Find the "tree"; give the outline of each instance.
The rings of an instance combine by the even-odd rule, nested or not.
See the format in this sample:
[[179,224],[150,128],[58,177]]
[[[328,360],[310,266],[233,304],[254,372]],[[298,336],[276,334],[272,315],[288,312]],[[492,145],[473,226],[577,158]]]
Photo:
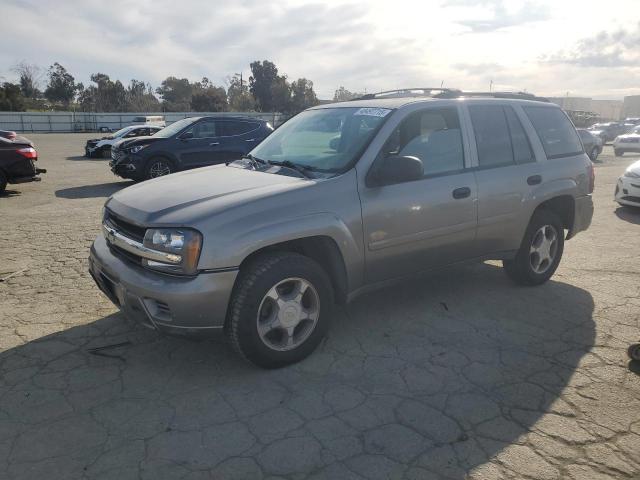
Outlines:
[[318,104],[318,100],[313,88],[313,82],[304,78],[300,78],[291,84],[291,97],[289,109],[289,113],[298,113],[308,108]]
[[160,103],[153,93],[151,85],[139,80],[132,79],[126,91],[126,99],[127,111],[140,112],[154,112],[160,110]]
[[[274,63],[264,59],[264,61],[255,61],[250,64],[252,74],[249,79],[249,89],[255,100],[260,111],[275,111],[273,99],[274,85],[278,80],[278,70]],[[275,87],[277,93],[282,93],[282,81],[279,81],[280,85]]]
[[189,111],[191,104],[192,90],[192,86],[187,78],[181,79],[171,76],[163,80],[160,87],[155,90],[163,98],[163,109],[166,111]]
[[344,86],[340,86],[334,93],[333,102],[340,102],[352,100],[359,97],[364,95],[361,93],[354,93],[347,90]]
[[288,113],[291,111],[291,86],[284,75],[282,76],[277,76],[271,87],[271,99],[272,105],[270,111],[274,111]]
[[21,94],[20,85],[7,82],[4,82],[0,88],[0,111],[24,111],[24,99]]
[[69,103],[74,99],[76,91],[75,79],[63,66],[56,62],[49,68],[48,73],[49,80],[45,92],[45,97],[52,102],[56,103],[60,103],[66,107],[68,107]]
[[256,103],[249,90],[249,87],[242,80],[241,75],[237,74],[232,77],[227,77],[227,93],[229,106],[231,111],[244,112],[253,111],[256,107]]
[[228,108],[227,94],[224,88],[213,85],[208,78],[203,77],[201,82],[195,82],[192,86],[191,108],[193,111],[204,112],[211,112],[226,111]]
[[19,76],[20,89],[23,96],[29,99],[36,99],[40,97],[41,93],[39,87],[43,74],[42,70],[37,64],[30,64],[25,61],[21,61],[12,67],[12,71]]

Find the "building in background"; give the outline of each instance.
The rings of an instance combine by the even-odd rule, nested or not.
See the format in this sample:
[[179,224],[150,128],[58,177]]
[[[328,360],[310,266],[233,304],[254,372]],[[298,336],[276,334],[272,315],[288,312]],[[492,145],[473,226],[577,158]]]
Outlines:
[[640,95],[635,95],[629,96],[624,97],[623,118],[635,117],[640,117]]
[[[564,97],[549,97],[550,101],[560,106],[564,111],[577,113],[571,116],[578,126],[588,126],[593,123],[600,121],[617,121],[624,118],[623,109],[623,102],[618,100],[598,100],[587,97],[574,97],[566,96]],[[584,119],[576,123],[576,118]],[[640,108],[640,100],[638,100],[638,105]]]

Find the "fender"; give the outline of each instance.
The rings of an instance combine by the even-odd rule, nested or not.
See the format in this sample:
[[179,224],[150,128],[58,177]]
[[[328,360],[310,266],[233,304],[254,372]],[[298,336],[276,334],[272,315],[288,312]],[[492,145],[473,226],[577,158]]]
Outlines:
[[349,292],[362,285],[364,269],[364,256],[361,246],[361,242],[358,242],[345,222],[334,214],[330,212],[321,212],[302,216],[290,218],[259,227],[242,233],[228,239],[222,247],[214,252],[213,264],[202,265],[208,270],[226,269],[240,266],[242,262],[252,254],[260,250],[280,243],[312,237],[324,236],[333,239],[337,246],[343,259],[347,275]]

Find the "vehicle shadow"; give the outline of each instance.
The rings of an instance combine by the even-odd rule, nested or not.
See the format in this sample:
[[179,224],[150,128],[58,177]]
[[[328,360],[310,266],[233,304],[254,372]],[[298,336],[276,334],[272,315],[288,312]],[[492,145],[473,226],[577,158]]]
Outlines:
[[640,208],[627,206],[619,206],[615,211],[616,216],[622,220],[635,224],[640,224]]
[[55,191],[55,196],[59,198],[74,199],[92,198],[103,197],[108,197],[120,189],[133,185],[134,183],[130,181],[122,181],[118,182],[114,182],[66,188]]
[[2,192],[0,192],[0,198],[7,197],[12,197],[19,196],[23,193],[21,191],[15,190],[5,190]]
[[111,159],[108,157],[103,157],[99,156],[95,157],[88,157],[81,155],[78,155],[74,156],[70,156],[66,157],[66,160],[75,161],[106,161]]
[[[12,446],[8,454],[9,474],[18,478],[46,470],[48,478],[94,478],[102,475],[123,477],[141,471],[177,478],[194,470],[209,470],[214,478],[228,478],[228,473],[245,467],[239,478],[319,474],[321,478],[346,478],[354,472],[368,478],[399,478],[437,478],[462,479],[532,431],[543,414],[553,411],[562,428],[579,428],[562,396],[578,365],[594,344],[593,298],[587,291],[555,280],[536,288],[515,287],[496,266],[485,264],[470,267],[458,267],[361,297],[347,308],[337,308],[328,337],[311,357],[296,365],[273,371],[260,370],[242,361],[220,336],[202,341],[165,337],[126,322],[119,313],[51,335],[0,353],[3,399],[0,417],[0,441]],[[111,357],[92,355],[87,349],[129,341],[129,345],[101,351]],[[528,468],[527,462],[516,461],[508,468]]]

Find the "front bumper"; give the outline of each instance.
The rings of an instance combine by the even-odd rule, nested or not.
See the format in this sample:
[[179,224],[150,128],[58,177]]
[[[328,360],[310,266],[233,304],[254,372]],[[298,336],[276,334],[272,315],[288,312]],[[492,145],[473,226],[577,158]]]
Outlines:
[[205,273],[201,273],[193,277],[172,276],[147,270],[112,253],[104,237],[98,236],[91,248],[89,262],[89,271],[100,289],[128,318],[154,329],[173,334],[194,334],[223,328],[228,304],[238,270]]
[[614,194],[614,200],[621,205],[626,205],[640,207],[640,178],[632,178],[621,176],[617,182]]
[[[137,179],[141,177],[142,173],[139,168],[141,161],[135,154],[128,154],[120,152],[116,153],[112,151],[112,158],[109,163],[110,169],[114,174],[123,178],[133,179]],[[113,157],[117,155],[117,160]]]

